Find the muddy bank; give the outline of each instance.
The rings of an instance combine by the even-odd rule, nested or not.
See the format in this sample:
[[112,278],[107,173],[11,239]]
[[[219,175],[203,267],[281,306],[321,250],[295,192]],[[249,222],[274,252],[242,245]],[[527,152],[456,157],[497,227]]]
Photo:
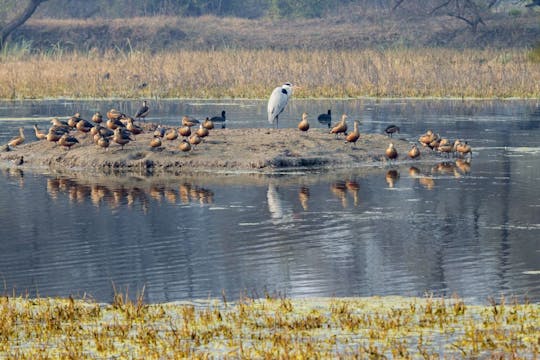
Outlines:
[[[153,137],[152,131],[137,135],[135,140],[122,147],[112,141],[108,149],[99,148],[94,144],[90,135],[75,133],[79,143],[69,149],[45,140],[35,140],[29,129],[25,129],[27,139],[24,143],[8,151],[0,152],[0,158],[5,164],[36,169],[52,170],[87,171],[108,174],[115,171],[143,174],[165,173],[172,174],[183,174],[191,172],[246,172],[269,173],[302,169],[339,169],[383,165],[388,163],[384,153],[391,141],[399,153],[397,162],[411,161],[406,154],[412,143],[405,139],[389,139],[386,135],[374,134],[362,134],[355,145],[345,142],[343,137],[336,137],[325,129],[312,129],[307,133],[303,133],[296,129],[213,129],[205,140],[187,153],[180,150],[181,137],[172,141],[163,139],[161,148],[150,148],[150,142]],[[424,149],[418,161],[440,161],[441,158],[428,149]],[[23,160],[22,166],[17,164],[22,156]]]

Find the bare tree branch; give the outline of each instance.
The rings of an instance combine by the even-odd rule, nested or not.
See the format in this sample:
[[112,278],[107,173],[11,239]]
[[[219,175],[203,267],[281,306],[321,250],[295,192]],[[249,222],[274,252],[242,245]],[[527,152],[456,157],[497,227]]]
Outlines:
[[48,0],[30,0],[27,6],[21,14],[17,16],[3,27],[0,30],[0,49],[3,47],[8,36],[17,28],[26,22],[33,14],[37,8],[40,4]]

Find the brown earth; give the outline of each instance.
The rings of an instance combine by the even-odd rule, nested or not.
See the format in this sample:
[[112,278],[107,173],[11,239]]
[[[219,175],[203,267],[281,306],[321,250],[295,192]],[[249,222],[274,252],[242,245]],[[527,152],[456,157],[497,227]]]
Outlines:
[[[91,140],[91,136],[80,133],[74,135],[81,141],[69,150],[46,140],[38,141],[30,138],[28,133],[26,142],[10,150],[0,153],[0,161],[13,166],[31,169],[80,171],[106,174],[116,171],[144,174],[164,173],[176,175],[197,172],[233,172],[272,173],[291,170],[306,169],[334,169],[357,168],[369,165],[384,165],[388,162],[383,153],[389,143],[393,142],[399,153],[398,162],[410,161],[406,155],[411,146],[410,142],[404,139],[392,139],[380,134],[362,134],[356,145],[347,144],[342,137],[337,139],[325,129],[310,129],[308,133],[303,133],[296,129],[215,129],[210,131],[210,135],[190,152],[182,152],[179,148],[180,140],[168,141],[163,139],[163,147],[154,149],[148,146],[153,135],[151,130],[139,135],[122,149],[118,144],[112,142],[108,149],[98,148]],[[441,161],[440,157],[427,150],[422,150],[421,160],[431,162]],[[22,156],[24,161],[22,165],[15,165]]]

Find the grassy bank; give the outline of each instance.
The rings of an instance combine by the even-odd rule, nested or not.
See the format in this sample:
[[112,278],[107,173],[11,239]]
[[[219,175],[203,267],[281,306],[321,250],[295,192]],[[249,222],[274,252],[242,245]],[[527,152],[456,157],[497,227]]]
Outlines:
[[540,65],[532,59],[528,50],[486,50],[418,49],[329,51],[317,50],[295,50],[287,51],[265,50],[177,51],[156,53],[133,51],[110,51],[104,54],[93,52],[64,53],[60,48],[46,53],[33,54],[21,47],[4,52],[0,57],[0,98],[13,99],[62,97],[77,98],[106,98],[110,97],[131,98],[266,98],[273,87],[288,80],[302,87],[295,92],[296,97],[317,98],[326,97],[335,98],[371,96],[378,97],[449,97],[504,98],[509,97],[540,98]]
[[539,305],[535,304],[506,303],[504,297],[486,306],[468,305],[462,299],[402,298],[369,298],[292,300],[286,298],[246,299],[230,304],[225,300],[186,304],[166,304],[146,305],[141,300],[133,302],[126,301],[122,294],[116,294],[113,304],[100,304],[70,299],[31,299],[5,296],[0,299],[0,357],[24,359],[47,358],[143,358],[147,359],[170,358],[257,358],[277,359],[294,358],[300,359],[329,358],[421,358],[425,359],[448,358],[536,358],[540,353]]

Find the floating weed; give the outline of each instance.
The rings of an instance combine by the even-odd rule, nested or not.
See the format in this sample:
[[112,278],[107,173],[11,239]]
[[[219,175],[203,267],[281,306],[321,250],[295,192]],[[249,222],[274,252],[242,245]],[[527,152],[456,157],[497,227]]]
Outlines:
[[498,358],[536,358],[540,349],[539,305],[514,301],[489,299],[486,306],[471,305],[456,297],[445,299],[429,297],[419,299],[383,297],[377,298],[323,299],[300,300],[282,297],[259,299],[243,298],[236,302],[212,300],[206,302],[174,304],[143,304],[142,292],[131,302],[126,290],[123,294],[116,292],[112,304],[98,304],[87,300],[65,299],[47,299],[6,296],[0,298],[0,357],[17,358],[222,358],[399,358],[407,359],[470,358],[482,358],[494,355]]

